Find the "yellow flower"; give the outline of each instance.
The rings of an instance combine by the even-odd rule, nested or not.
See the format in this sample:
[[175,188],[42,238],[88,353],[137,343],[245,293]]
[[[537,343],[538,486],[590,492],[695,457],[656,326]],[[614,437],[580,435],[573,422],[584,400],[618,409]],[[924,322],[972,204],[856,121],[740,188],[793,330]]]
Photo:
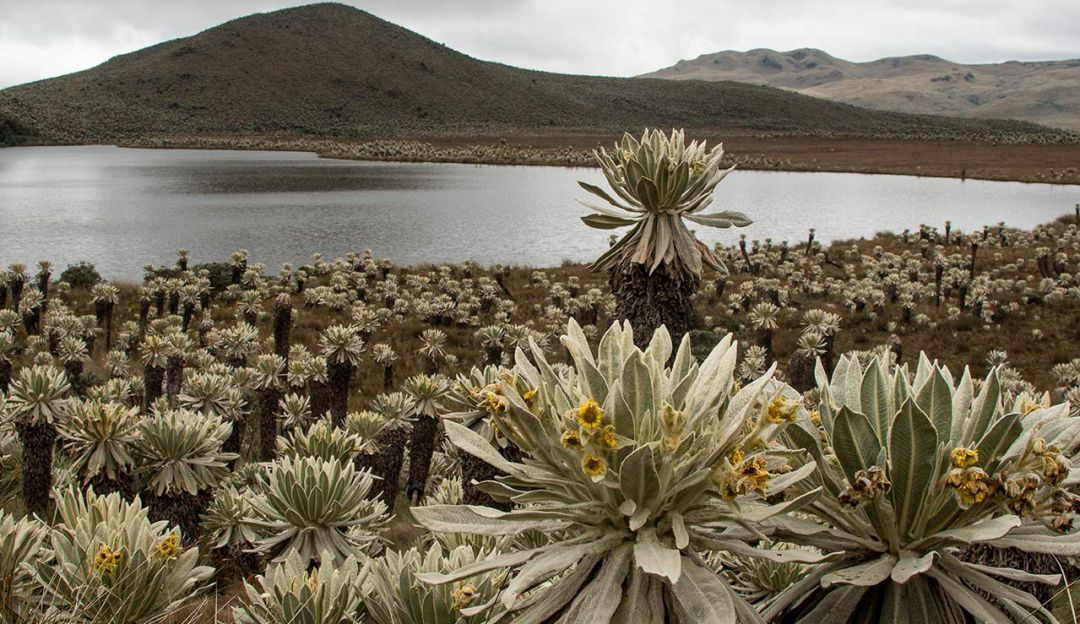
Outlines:
[[770,423],[774,423],[793,422],[797,413],[798,402],[791,401],[782,396],[778,396],[769,403],[767,411],[767,417]]
[[92,568],[104,575],[112,576],[115,574],[117,566],[121,564],[123,560],[123,554],[121,550],[111,551],[108,546],[103,545],[95,557],[92,563]]
[[499,395],[494,393],[488,393],[487,398],[487,402],[490,409],[497,414],[502,414],[506,412],[508,408],[508,402],[505,397]]
[[891,490],[892,485],[882,467],[872,466],[868,469],[859,470],[848,488],[841,492],[838,499],[842,506],[856,508],[864,503],[886,494]]
[[1026,415],[1037,409],[1043,409],[1050,406],[1049,405],[1045,405],[1026,394],[1022,394],[1017,402],[1016,409],[1024,415]]
[[770,475],[767,470],[764,458],[758,456],[745,461],[742,466],[740,472],[741,476],[752,489],[756,489],[763,492],[766,489]]
[[580,436],[577,431],[569,430],[565,430],[561,437],[561,443],[565,448],[578,450],[582,448],[583,446]]
[[590,432],[594,431],[601,425],[604,412],[595,400],[588,399],[579,406],[577,413],[577,421],[583,428]]
[[821,416],[819,411],[815,410],[809,413],[809,418],[814,425],[819,426],[821,425]]
[[977,449],[970,449],[962,447],[958,447],[953,449],[950,455],[951,464],[956,468],[967,468],[978,463],[979,458]]
[[526,391],[522,396],[523,399],[529,407],[532,407],[535,399],[538,392],[538,388]]
[[467,583],[462,585],[451,594],[454,607],[458,610],[466,608],[469,606],[475,597],[476,593],[475,587]]
[[713,480],[720,488],[723,495],[728,498],[749,494],[755,490],[762,492],[766,490],[770,476],[764,457],[758,456],[745,459],[741,450],[736,449],[732,454],[729,462],[717,467],[713,475]]
[[582,467],[584,472],[596,481],[600,480],[606,473],[607,468],[605,460],[598,456],[589,454],[585,456],[582,461]]
[[160,541],[155,547],[155,556],[164,560],[170,560],[174,559],[180,554],[181,550],[179,543],[179,539],[174,533]]
[[112,562],[112,558],[110,550],[107,546],[103,545],[97,554],[94,561],[94,567],[100,567]]
[[960,500],[961,506],[966,509],[975,504],[984,502],[989,495],[993,493],[993,487],[990,482],[990,477],[985,471],[977,467],[968,467],[964,468],[955,468],[948,473],[946,480],[947,486],[952,487]]
[[1022,473],[1009,476],[1001,486],[1006,500],[1006,505],[1014,514],[1024,517],[1033,513],[1037,506],[1036,496],[1041,484],[1039,477],[1032,473]]
[[613,426],[607,424],[604,428],[598,439],[599,445],[602,447],[609,449],[615,449],[618,445],[618,441],[615,435]]
[[1042,456],[1042,475],[1051,487],[1057,487],[1061,485],[1068,476],[1069,472],[1059,455],[1052,455],[1048,453]]

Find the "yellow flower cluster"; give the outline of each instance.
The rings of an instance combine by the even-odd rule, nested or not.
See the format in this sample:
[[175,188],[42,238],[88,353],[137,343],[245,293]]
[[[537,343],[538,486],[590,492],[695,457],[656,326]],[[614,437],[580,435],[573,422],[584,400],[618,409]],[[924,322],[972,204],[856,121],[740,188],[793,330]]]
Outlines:
[[459,586],[451,595],[455,609],[460,610],[468,607],[474,599],[476,594],[476,588],[470,584],[466,583]]
[[892,485],[888,478],[884,469],[877,466],[872,466],[868,469],[859,471],[855,474],[855,478],[848,488],[841,492],[838,499],[842,506],[850,508],[857,508],[863,504],[888,493]]
[[1068,476],[1068,464],[1057,446],[1046,443],[1045,439],[1035,438],[1013,472],[1003,472],[989,479],[989,494],[999,493],[1004,500],[1005,506],[1013,513],[1024,518],[1034,514],[1042,503],[1049,502],[1051,510],[1063,515],[1051,523],[1056,527],[1069,527],[1072,523],[1066,516],[1073,508],[1078,499],[1060,488]]
[[1069,470],[1059,449],[1056,445],[1048,445],[1044,438],[1038,438],[1033,441],[1032,452],[1041,464],[1040,471],[1047,484],[1052,487],[1059,487],[1068,476]]
[[[969,464],[965,467],[956,467],[949,472],[946,478],[946,485],[953,488],[960,500],[961,506],[965,509],[985,501],[995,491],[989,475],[986,471],[981,468]],[[955,457],[952,464],[957,465]]]
[[[617,448],[618,444],[618,440],[614,432],[613,426],[609,425],[595,431],[590,441],[596,446],[602,449],[609,450]],[[565,448],[573,450],[581,450],[585,447],[585,443],[582,438],[581,433],[572,429],[567,429],[562,434],[560,439],[561,443]]]
[[92,568],[104,575],[109,576],[114,576],[117,569],[122,563],[125,556],[121,550],[112,551],[108,546],[103,545],[95,557],[92,562]]
[[155,556],[160,559],[167,560],[171,560],[177,558],[182,551],[178,536],[173,533],[160,541],[155,547]]
[[1036,497],[1041,484],[1038,476],[1032,473],[1023,473],[1010,476],[1003,481],[1002,488],[1006,501],[1006,505],[1012,512],[1021,517],[1028,516],[1036,510],[1037,504]]
[[958,447],[953,449],[949,456],[953,467],[961,469],[970,467],[975,465],[979,462],[979,457],[977,449],[970,449],[962,447]]
[[976,504],[982,503],[994,493],[995,485],[989,474],[977,465],[979,461],[979,455],[978,450],[964,447],[957,447],[950,452],[950,461],[953,468],[946,476],[946,485],[954,489],[962,508],[966,509]]
[[[483,388],[473,387],[469,389],[469,393],[476,402],[478,408],[485,409],[496,414],[505,414],[509,408],[509,403],[505,396],[503,396],[500,383],[496,382],[488,385]],[[513,378],[509,376],[500,377],[509,384],[513,384]]]
[[733,498],[751,493],[755,490],[764,493],[767,487],[770,476],[764,457],[756,456],[745,458],[741,450],[737,448],[718,470],[714,471],[713,480],[726,498]]
[[1016,409],[1024,415],[1026,415],[1037,409],[1044,409],[1050,406],[1038,401],[1024,393],[1019,398],[1017,402]]
[[770,423],[777,424],[787,422],[793,422],[797,416],[798,410],[799,402],[788,399],[782,396],[778,396],[769,403],[767,410],[767,418]]
[[486,395],[486,402],[488,407],[493,413],[500,414],[505,414],[509,406],[509,402],[505,397],[493,391],[489,391]]
[[582,458],[582,471],[595,481],[599,481],[606,474],[607,462],[598,452],[616,449],[619,444],[612,425],[603,425],[604,411],[594,399],[587,399],[581,403],[576,412],[577,429],[569,428],[563,431],[559,440],[563,447],[575,451],[584,451],[588,448],[595,452],[586,452]]

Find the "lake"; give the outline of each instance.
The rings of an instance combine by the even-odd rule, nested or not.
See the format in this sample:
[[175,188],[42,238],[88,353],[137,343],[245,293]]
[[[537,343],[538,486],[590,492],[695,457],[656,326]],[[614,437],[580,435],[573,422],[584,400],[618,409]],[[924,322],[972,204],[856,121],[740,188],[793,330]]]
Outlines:
[[[145,263],[173,264],[176,249],[189,248],[193,263],[227,259],[230,253],[243,247],[272,273],[284,262],[305,263],[317,252],[328,258],[366,249],[401,264],[474,260],[484,265],[498,262],[542,267],[592,259],[606,248],[608,232],[587,228],[577,218],[588,213],[574,199],[590,200],[576,180],[603,184],[599,170],[545,167],[339,161],[304,153],[275,152],[125,149],[105,146],[0,148],[0,268],[18,260],[33,268],[39,259],[52,260],[57,270],[80,260],[91,261],[107,279],[140,280]],[[702,241],[734,242],[742,232],[751,238],[802,241],[812,226],[822,242],[868,236],[952,220],[954,229],[967,230],[1003,221],[1012,227],[1029,228],[1067,214],[1080,199],[1080,187],[860,174],[735,171],[719,185],[712,210],[742,210],[756,222],[742,230],[697,229]]]

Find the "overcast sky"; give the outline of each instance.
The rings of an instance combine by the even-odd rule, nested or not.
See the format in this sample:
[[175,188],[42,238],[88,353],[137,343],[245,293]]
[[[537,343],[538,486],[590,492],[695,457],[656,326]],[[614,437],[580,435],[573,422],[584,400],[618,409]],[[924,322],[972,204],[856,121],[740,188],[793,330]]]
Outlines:
[[[960,62],[998,62],[1008,60],[1044,60],[1080,57],[1080,0],[678,0],[344,0],[474,57],[530,68],[572,73],[634,75],[668,66],[681,59],[726,49],[816,47],[849,60],[864,61],[887,56],[930,53]],[[303,3],[275,0],[0,0],[0,88],[95,66],[113,56],[165,40],[190,35],[236,17]]]

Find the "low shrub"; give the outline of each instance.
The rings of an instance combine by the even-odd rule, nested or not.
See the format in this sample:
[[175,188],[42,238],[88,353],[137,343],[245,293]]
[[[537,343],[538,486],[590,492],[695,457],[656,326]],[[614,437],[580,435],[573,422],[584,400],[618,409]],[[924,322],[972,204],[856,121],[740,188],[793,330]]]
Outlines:
[[88,289],[102,281],[102,277],[93,264],[85,261],[83,261],[70,265],[60,274],[60,281],[67,283],[73,288],[79,288]]

